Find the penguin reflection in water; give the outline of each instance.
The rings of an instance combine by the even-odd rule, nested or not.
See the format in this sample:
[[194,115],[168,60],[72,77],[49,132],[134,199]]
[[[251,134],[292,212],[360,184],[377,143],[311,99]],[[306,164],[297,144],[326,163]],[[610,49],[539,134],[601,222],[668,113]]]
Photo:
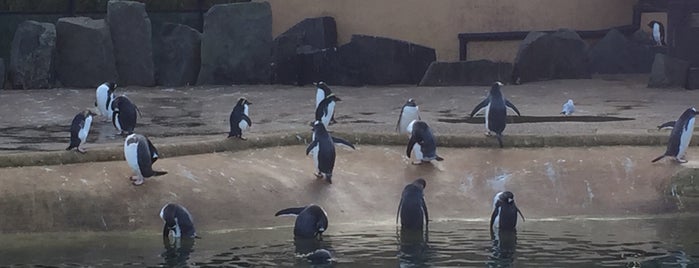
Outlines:
[[670,135],[666,150],[664,154],[652,160],[652,162],[656,162],[665,157],[674,157],[677,162],[682,163],[686,163],[685,155],[693,134],[695,119],[697,112],[695,108],[690,108],[685,110],[678,120],[665,123],[657,127],[660,128],[659,129],[672,126],[672,131]]
[[229,120],[230,124],[230,129],[228,137],[236,137],[242,140],[246,140],[247,139],[242,137],[242,132],[252,126],[252,122],[249,116],[249,107],[252,103],[242,96],[238,101],[232,112],[231,112]]
[[168,174],[164,171],[154,171],[152,168],[153,163],[155,163],[159,157],[158,152],[149,139],[142,135],[138,134],[131,134],[125,139],[124,146],[124,155],[128,163],[135,175],[130,177],[133,184],[138,186],[143,184],[145,179],[154,176],[158,176]]
[[441,161],[445,160],[436,154],[436,140],[429,126],[424,121],[414,120],[408,125],[407,129],[411,134],[407,147],[406,152],[407,157],[410,158],[413,151],[417,160],[411,164],[417,165],[430,162],[433,160]]
[[332,183],[332,174],[334,167],[336,155],[334,143],[338,143],[343,144],[355,150],[355,147],[349,142],[340,138],[332,137],[327,131],[324,124],[317,120],[313,123],[313,141],[308,146],[306,150],[306,155],[312,152],[315,165],[318,172],[314,175],[318,178],[324,178],[328,183]]
[[89,110],[86,110],[79,113],[73,118],[70,129],[70,143],[66,150],[70,150],[74,148],[80,153],[84,153],[87,151],[81,147],[86,141],[88,136],[93,118],[96,114]]

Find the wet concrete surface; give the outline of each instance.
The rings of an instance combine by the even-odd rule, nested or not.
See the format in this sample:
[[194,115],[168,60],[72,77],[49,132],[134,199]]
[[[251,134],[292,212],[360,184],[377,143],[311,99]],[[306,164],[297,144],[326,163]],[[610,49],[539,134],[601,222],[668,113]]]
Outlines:
[[[667,135],[667,131],[656,131],[657,124],[676,119],[686,108],[694,106],[699,93],[678,88],[664,89],[646,89],[647,75],[606,77],[584,80],[560,80],[504,86],[504,95],[522,111],[523,118],[513,118],[504,135],[515,138],[519,135],[595,135],[604,134]],[[277,85],[236,85],[180,88],[139,88],[135,87],[117,88],[117,95],[124,94],[133,100],[143,113],[135,130],[152,138],[155,143],[176,143],[184,141],[219,140],[225,138],[228,128],[228,117],[237,99],[245,95],[253,104],[249,110],[254,126],[244,135],[251,137],[267,133],[310,132],[309,122],[313,119],[315,90],[313,86],[297,87]],[[414,98],[420,107],[423,120],[427,121],[437,135],[481,135],[485,130],[479,118],[469,120],[468,115],[487,93],[488,87],[436,87],[394,86],[342,87],[330,85],[334,92],[343,99],[336,108],[337,124],[330,126],[331,130],[344,132],[393,133],[400,108],[407,98]],[[0,91],[0,154],[23,152],[64,150],[69,139],[68,129],[73,116],[83,109],[94,109],[94,89],[54,89],[44,90]],[[98,119],[94,121],[85,149],[119,146],[123,141],[111,123]],[[572,118],[560,116],[561,105],[568,99],[575,100],[577,111]]]
[[[672,175],[684,167],[669,161],[649,162],[664,149],[656,147],[526,148],[440,148],[438,153],[446,159],[442,162],[417,166],[408,163],[403,146],[358,146],[357,150],[339,149],[332,185],[315,178],[312,158],[304,155],[305,146],[285,146],[242,151],[164,158],[155,163],[154,169],[169,171],[166,175],[147,180],[143,186],[133,187],[128,179],[131,171],[125,161],[99,162],[51,166],[0,168],[0,232],[155,230],[162,226],[157,212],[166,202],[178,202],[190,209],[200,230],[212,230],[290,225],[294,221],[273,216],[278,209],[315,203],[327,209],[331,223],[388,224],[394,222],[401,191],[404,186],[419,177],[427,179],[426,198],[432,220],[463,219],[487,220],[492,210],[492,197],[497,191],[513,190],[518,205],[529,220],[589,215],[603,217],[630,217],[677,212],[697,212],[684,196],[671,195]],[[699,154],[695,148],[690,148],[690,154]]]

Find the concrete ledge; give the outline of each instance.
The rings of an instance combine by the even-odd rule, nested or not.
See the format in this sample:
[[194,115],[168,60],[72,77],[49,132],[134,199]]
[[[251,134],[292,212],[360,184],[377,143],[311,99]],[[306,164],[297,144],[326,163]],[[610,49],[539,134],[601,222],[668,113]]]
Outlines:
[[[664,146],[667,141],[667,135],[658,135],[599,134],[595,135],[553,135],[549,136],[535,135],[507,135],[504,139],[505,148],[518,147],[578,147],[601,146]],[[239,151],[248,149],[305,144],[311,140],[311,132],[306,133],[274,134],[265,134],[250,138],[246,141],[235,139],[209,140],[205,141],[186,142],[174,144],[155,144],[163,158],[228,151]],[[7,167],[53,165],[92,162],[114,161],[123,160],[123,151],[121,146],[104,148],[92,148],[85,155],[72,151],[34,152],[0,155],[0,168]],[[335,132],[331,135],[344,138],[360,145],[406,145],[408,138],[402,135],[394,134],[366,133],[351,133]],[[468,135],[464,136],[448,135],[437,135],[439,146],[446,147],[497,147],[497,143],[494,138],[490,138],[483,135]],[[694,138],[693,146],[699,143],[699,138]]]

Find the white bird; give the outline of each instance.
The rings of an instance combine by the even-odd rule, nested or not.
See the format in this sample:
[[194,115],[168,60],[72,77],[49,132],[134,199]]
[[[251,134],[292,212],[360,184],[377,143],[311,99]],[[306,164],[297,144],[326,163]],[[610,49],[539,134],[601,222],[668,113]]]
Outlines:
[[561,113],[567,116],[572,115],[575,111],[575,107],[572,99],[570,99],[563,105]]

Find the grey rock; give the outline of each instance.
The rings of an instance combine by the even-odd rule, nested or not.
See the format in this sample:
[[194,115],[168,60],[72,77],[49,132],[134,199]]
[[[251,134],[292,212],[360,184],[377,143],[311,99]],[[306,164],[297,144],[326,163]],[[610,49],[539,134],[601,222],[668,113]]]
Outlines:
[[154,57],[157,84],[168,86],[176,86],[195,85],[201,63],[200,53],[201,41],[201,34],[196,30],[186,25],[166,23],[159,27],[154,36],[155,59]]
[[487,86],[491,85],[496,81],[509,81],[512,74],[512,64],[503,62],[495,62],[487,60],[478,60],[476,61],[442,62],[433,62],[429,67],[419,84],[421,86]]
[[0,89],[4,89],[4,88],[6,73],[4,61],[1,57],[0,60]]
[[684,87],[687,81],[687,72],[689,68],[689,62],[658,53],[655,55],[655,59],[653,63],[651,73],[649,78],[648,87],[653,88],[676,87]]
[[272,16],[270,4],[266,2],[251,2],[247,3],[221,4],[212,6],[205,15],[201,46],[201,67],[197,84],[244,84],[269,83],[271,78],[272,44]]
[[67,18],[60,18],[56,25],[57,36],[56,49],[56,71],[57,77],[64,86],[77,87],[96,87],[106,81],[116,81],[118,77],[116,70],[113,52],[113,46],[108,26],[103,19],[96,20],[86,17],[71,17]]
[[687,82],[686,89],[694,90],[695,89],[699,89],[699,67],[693,67],[689,69],[687,76]]
[[151,23],[145,8],[145,4],[133,1],[109,0],[107,7],[107,20],[110,31],[114,49],[114,56],[119,77],[118,84],[123,85],[130,85],[151,86],[155,85],[154,74],[153,52],[151,38]]
[[337,48],[314,49],[309,46],[302,46],[298,52],[298,60],[299,64],[297,68],[298,76],[298,85],[301,86],[314,82],[323,81],[331,85],[358,86],[364,85],[358,78],[359,73],[352,73],[349,69],[342,65],[340,54]]
[[325,17],[307,18],[293,26],[289,29],[280,35],[281,36],[293,34],[302,36],[302,45],[308,45],[316,49],[322,49],[336,47],[337,45],[337,36],[336,23],[333,17]]
[[11,80],[14,88],[25,89],[50,88],[53,83],[53,63],[56,40],[56,30],[54,25],[50,23],[42,23],[34,21],[24,21],[18,26],[13,39],[10,54],[10,63],[9,67]]
[[646,73],[650,72],[655,53],[649,45],[641,44],[628,39],[620,32],[616,29],[612,29],[589,50],[590,66],[591,72],[596,73],[607,74]]
[[302,45],[303,46],[303,34],[283,34],[274,39],[273,51],[272,78],[272,83],[285,84],[303,84],[299,79],[300,60],[300,56],[296,53]]
[[580,38],[578,34],[574,31],[566,29],[562,29],[550,34],[530,33],[525,40],[521,43],[514,66],[513,75],[514,82],[523,82],[538,81],[556,79],[571,79],[590,78],[589,61],[587,56],[588,50],[588,46],[586,42]]

